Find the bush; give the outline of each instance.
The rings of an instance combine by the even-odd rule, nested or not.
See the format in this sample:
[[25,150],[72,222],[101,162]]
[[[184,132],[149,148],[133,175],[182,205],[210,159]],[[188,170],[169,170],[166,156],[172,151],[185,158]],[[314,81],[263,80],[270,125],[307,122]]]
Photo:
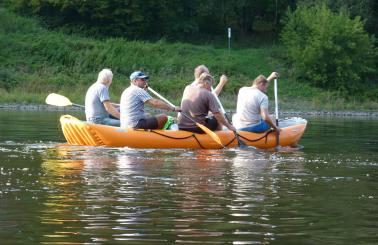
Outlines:
[[364,84],[372,74],[376,72],[375,56],[377,58],[377,52],[374,46],[374,41],[373,37],[370,38],[363,28],[363,23],[359,17],[350,20],[348,12],[342,11],[335,13],[331,12],[325,4],[319,4],[312,7],[299,6],[295,11],[288,11],[285,21],[285,25],[281,34],[283,42],[286,47],[288,61],[291,68],[290,73],[294,79],[305,80],[318,87],[327,89],[336,90],[343,94],[352,94],[360,90]]

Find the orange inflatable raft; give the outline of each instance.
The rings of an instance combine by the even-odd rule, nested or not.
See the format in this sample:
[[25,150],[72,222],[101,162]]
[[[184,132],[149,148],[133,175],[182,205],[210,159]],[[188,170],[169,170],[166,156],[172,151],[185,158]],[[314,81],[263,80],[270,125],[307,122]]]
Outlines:
[[[176,131],[170,130],[135,130],[130,128],[126,129],[110,126],[93,124],[82,121],[70,115],[63,115],[60,119],[63,133],[69,145],[101,146],[116,147],[145,148],[187,148],[218,149],[222,147],[207,134],[197,134],[180,130]],[[306,128],[307,120],[300,118],[291,118],[280,122],[281,133],[279,139],[280,146],[293,146],[297,144],[301,138]],[[261,149],[274,148],[277,144],[275,131],[269,131],[262,133],[253,133],[240,131],[238,133],[241,140],[248,145]],[[238,144],[233,131],[216,131],[216,133],[225,147],[237,147]]]

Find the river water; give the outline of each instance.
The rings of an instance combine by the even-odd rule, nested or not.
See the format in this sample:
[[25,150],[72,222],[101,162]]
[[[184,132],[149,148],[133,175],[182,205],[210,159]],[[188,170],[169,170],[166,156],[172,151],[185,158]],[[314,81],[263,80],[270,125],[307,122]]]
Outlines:
[[172,149],[168,150],[138,150],[126,148],[84,147],[67,146],[59,127],[59,116],[63,113],[49,112],[0,111],[0,244],[245,244],[378,244],[378,119],[357,118],[305,118],[310,122],[298,149],[282,149],[278,151],[264,151],[251,149],[199,150]]

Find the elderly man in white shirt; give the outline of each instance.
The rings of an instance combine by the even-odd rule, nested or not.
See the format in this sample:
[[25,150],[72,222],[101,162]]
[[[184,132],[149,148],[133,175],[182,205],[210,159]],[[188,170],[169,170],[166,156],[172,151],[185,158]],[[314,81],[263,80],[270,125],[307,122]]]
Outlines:
[[[98,75],[97,81],[93,84],[90,87],[87,91],[85,99],[85,108],[86,120],[91,123],[108,125],[115,126],[120,126],[120,113],[113,105],[110,101],[109,88],[112,82],[113,74],[110,69],[103,69]],[[115,118],[110,118],[110,115],[114,117]]]

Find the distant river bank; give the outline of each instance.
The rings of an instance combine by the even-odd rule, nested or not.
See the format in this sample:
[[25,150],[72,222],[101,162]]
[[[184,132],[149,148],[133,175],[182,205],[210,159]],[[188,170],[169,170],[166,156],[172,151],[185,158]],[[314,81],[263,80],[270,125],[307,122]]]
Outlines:
[[[307,115],[314,116],[330,116],[351,117],[371,117],[378,118],[378,111],[343,111],[339,110],[335,111],[317,110],[307,110],[303,110],[287,111],[280,111],[280,115],[285,116],[303,116]],[[49,105],[41,104],[31,104],[9,103],[0,104],[0,110],[13,110],[36,111],[60,111],[64,112],[77,111],[83,111],[83,109],[78,107],[69,106],[65,107],[58,107]],[[152,112],[156,110],[149,108],[145,109]],[[232,110],[226,110],[229,112],[235,112]]]

